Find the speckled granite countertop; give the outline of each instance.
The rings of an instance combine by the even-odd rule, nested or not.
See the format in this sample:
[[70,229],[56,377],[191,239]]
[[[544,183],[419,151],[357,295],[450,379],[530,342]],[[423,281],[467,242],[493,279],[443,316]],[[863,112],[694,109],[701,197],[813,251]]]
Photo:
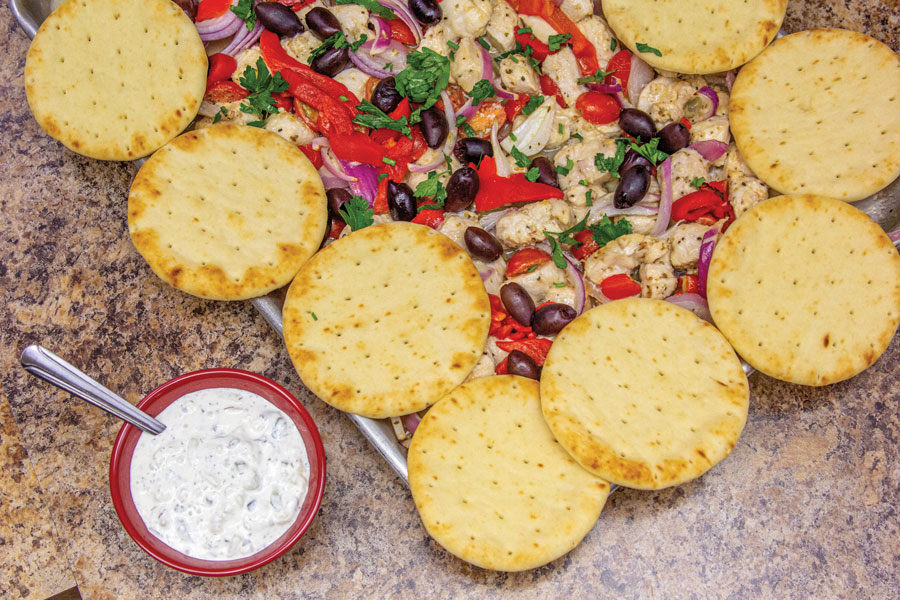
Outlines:
[[[699,481],[657,493],[622,491],[612,496],[597,526],[574,552],[542,568],[521,574],[498,574],[475,569],[450,556],[429,540],[418,520],[410,494],[345,417],[312,397],[296,377],[280,341],[248,303],[212,303],[181,294],[158,281],[134,250],[127,236],[125,203],[134,165],[106,164],[78,157],[43,135],[27,111],[22,78],[27,41],[5,5],[0,9],[0,32],[6,47],[0,62],[0,308],[0,597],[42,598],[77,583],[84,598],[455,598],[518,597],[765,598],[900,597],[900,406],[900,336],[875,366],[852,381],[822,389],[803,389],[753,375],[750,418],[734,455]],[[180,373],[206,367],[236,367],[257,371],[286,385],[304,402],[320,427],[330,466],[320,517],[296,547],[278,561],[254,573],[229,579],[201,579],[166,569],[142,553],[120,527],[108,496],[107,464],[118,421],[29,377],[17,366],[18,351],[32,341],[46,344],[133,402],[155,386]],[[900,50],[900,2],[896,0],[791,1],[785,26],[789,31],[832,24],[866,32]]]

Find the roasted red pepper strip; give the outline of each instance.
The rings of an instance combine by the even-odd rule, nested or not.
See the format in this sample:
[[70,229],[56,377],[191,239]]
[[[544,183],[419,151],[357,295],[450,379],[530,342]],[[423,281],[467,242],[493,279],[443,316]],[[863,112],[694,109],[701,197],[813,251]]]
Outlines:
[[383,147],[368,136],[358,131],[351,131],[347,133],[332,133],[328,135],[332,150],[337,158],[347,161],[354,161],[380,167],[384,164],[382,159],[386,155]]
[[523,326],[510,316],[505,309],[500,298],[494,294],[489,294],[489,299],[491,307],[491,322],[488,334],[499,339],[514,339],[519,340],[527,338],[532,338],[536,337],[530,327]]
[[512,122],[515,118],[522,110],[529,100],[530,96],[526,94],[517,94],[514,100],[509,100],[504,106],[507,118],[507,121]]
[[412,221],[414,223],[425,225],[434,229],[440,226],[444,219],[444,209],[438,209],[436,210],[424,210],[418,213]]
[[543,338],[534,338],[532,339],[526,339],[515,341],[498,341],[497,346],[504,351],[509,352],[516,350],[522,351],[535,361],[538,366],[543,366],[548,352],[554,340]]
[[202,0],[197,7],[197,12],[195,22],[199,22],[215,18],[224,15],[229,9],[231,5],[231,0]]
[[593,232],[587,229],[577,233],[573,236],[575,240],[581,243],[581,245],[572,249],[573,256],[577,259],[582,260],[600,248],[600,247],[593,238]]
[[591,43],[578,28],[576,24],[557,6],[550,0],[506,0],[509,4],[521,14],[541,17],[559,34],[568,34],[572,36],[569,42],[578,61],[582,74],[586,76],[592,75],[599,69],[599,65],[594,47]]
[[214,83],[231,78],[237,67],[237,63],[234,58],[226,54],[220,53],[216,53],[209,57],[209,67],[207,79],[207,89]]
[[389,178],[387,177],[381,177],[378,183],[377,191],[373,205],[374,214],[384,214],[389,211],[389,207],[387,199],[387,189]]
[[684,274],[679,277],[677,281],[677,286],[675,295],[682,294],[699,294],[699,278],[697,274]]
[[[372,139],[380,144],[385,144],[390,141],[397,141],[401,135],[401,132],[391,129],[376,129],[371,134]],[[412,113],[409,104],[409,99],[403,98],[396,108],[388,115],[392,120],[397,120],[404,116],[408,119]]]
[[491,210],[507,204],[518,202],[528,202],[552,198],[563,199],[563,193],[561,189],[540,183],[528,181],[522,173],[514,173],[507,177],[501,177],[497,175],[495,163],[493,157],[485,157],[477,169],[479,176],[479,188],[475,200],[475,211],[482,211]]
[[204,95],[204,100],[214,103],[224,104],[241,100],[249,96],[249,92],[229,79],[225,79],[214,83],[208,87]]
[[568,108],[565,99],[558,86],[551,77],[543,73],[539,78],[541,92],[546,95],[554,96],[558,105],[562,108]]
[[290,95],[284,92],[277,92],[272,94],[276,107],[282,109],[287,112],[293,111],[294,105],[292,99]]
[[520,33],[516,32],[514,36],[516,41],[517,41],[524,47],[531,46],[533,50],[532,57],[539,61],[542,61],[551,53],[548,45],[543,43],[530,33]]
[[323,163],[320,151],[313,149],[311,145],[301,145],[297,147],[303,152],[317,170],[323,166]]
[[514,277],[531,271],[535,267],[548,262],[551,260],[551,256],[545,252],[536,248],[526,248],[516,252],[510,258],[507,264],[506,277]]
[[717,181],[703,184],[699,190],[682,197],[675,201],[672,206],[672,219],[676,221],[689,221],[710,225],[722,219],[727,219],[722,228],[723,232],[735,218],[734,210],[728,200],[727,193],[727,181]]
[[352,116],[345,105],[324,93],[313,84],[306,80],[295,71],[284,69],[281,74],[288,84],[288,92],[295,98],[317,110],[319,114],[319,129],[329,138],[334,134],[348,135],[353,132]]
[[635,296],[641,294],[641,285],[635,281],[627,274],[622,273],[610,276],[602,280],[600,284],[600,289],[604,296],[611,300],[616,300]]
[[630,75],[631,65],[631,54],[626,48],[616,53],[609,61],[605,70],[608,72],[614,71],[615,72],[605,78],[604,83],[610,85],[617,83],[621,84],[623,91],[627,90],[627,86]]

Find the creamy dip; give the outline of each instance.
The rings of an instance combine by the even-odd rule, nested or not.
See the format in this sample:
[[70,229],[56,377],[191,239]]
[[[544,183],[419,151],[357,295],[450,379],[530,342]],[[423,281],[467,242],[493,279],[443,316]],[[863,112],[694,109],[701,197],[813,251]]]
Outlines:
[[309,464],[304,443],[294,423],[285,413],[257,394],[233,388],[212,388],[189,393],[177,400],[155,417],[167,426],[160,435],[142,434],[137,442],[131,464],[130,485],[136,509],[150,532],[169,546],[191,557],[210,560],[229,560],[250,556],[272,543],[286,531],[296,518],[308,490]]

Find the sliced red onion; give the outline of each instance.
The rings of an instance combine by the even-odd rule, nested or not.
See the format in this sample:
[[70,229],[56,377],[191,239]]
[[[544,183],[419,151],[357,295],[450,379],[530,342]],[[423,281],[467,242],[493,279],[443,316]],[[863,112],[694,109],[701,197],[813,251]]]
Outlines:
[[417,47],[423,36],[423,31],[419,23],[411,13],[406,3],[395,0],[378,0],[381,5],[391,9],[396,13],[397,17],[407,25],[413,33],[415,40],[415,44]]
[[637,104],[640,93],[647,84],[655,78],[655,72],[648,64],[635,54],[631,55],[631,65],[629,77],[626,90],[628,101],[633,104]]
[[245,27],[239,31],[228,45],[222,52],[234,57],[248,47],[255,43],[259,38],[263,29],[261,24],[258,20],[253,29],[248,32]]
[[481,51],[482,59],[482,78],[490,82],[494,80],[493,66],[491,57],[487,50],[483,46],[479,46]]
[[483,282],[488,280],[494,274],[495,270],[492,268],[488,268],[482,271],[479,271],[480,277],[482,278]]
[[673,198],[671,174],[671,158],[667,158],[658,169],[662,173],[663,177],[660,203],[659,210],[655,226],[651,233],[654,236],[658,236],[665,232],[670,221]]
[[900,230],[899,230],[888,233],[889,238],[893,243],[896,247],[900,242]]
[[402,417],[403,424],[406,428],[410,435],[414,434],[421,421],[421,419],[417,413],[412,413]]
[[347,173],[355,177],[356,180],[350,182],[350,188],[353,194],[361,196],[369,202],[370,207],[373,206],[378,187],[377,175],[379,170],[373,166],[361,163],[349,162],[341,160],[341,164]]
[[699,251],[698,274],[698,290],[700,295],[705,298],[706,296],[708,272],[711,259],[716,242],[716,236],[719,229],[714,227],[706,231],[703,237]]
[[726,72],[725,79],[726,86],[729,92],[731,91],[735,80],[735,71],[733,69]]
[[667,297],[666,301],[676,305],[695,312],[697,316],[711,323],[712,319],[709,309],[707,301],[701,296],[697,294],[685,293]]
[[575,289],[575,306],[576,314],[580,315],[584,310],[586,302],[586,295],[584,279],[581,273],[577,268],[574,259],[572,259],[563,252],[563,256],[567,263],[566,273],[574,285]]
[[604,304],[610,302],[610,299],[605,296],[600,289],[600,287],[592,282],[589,278],[584,278],[584,282],[587,294],[596,299],[599,304]]
[[321,179],[324,187],[326,190],[338,188],[343,189],[348,187],[348,182],[342,178],[336,177],[329,175],[321,175]]
[[203,100],[198,111],[198,114],[205,117],[213,117],[220,112],[220,107],[214,103],[204,100]]
[[445,118],[447,119],[449,131],[448,136],[442,149],[444,154],[450,154],[456,141],[458,127],[456,125],[456,115],[449,95],[445,88],[441,93],[441,97],[444,109]]
[[615,94],[616,101],[617,100],[620,106],[624,109],[625,108],[634,108],[634,104],[628,101],[623,92],[619,92]]
[[728,144],[717,140],[706,140],[690,144],[689,149],[693,150],[702,156],[706,160],[710,162],[714,162],[723,156],[728,149]]
[[324,166],[332,175],[341,180],[348,182],[354,182],[357,178],[345,172],[342,162],[333,153],[328,146],[322,146],[320,152]]
[[621,93],[623,89],[620,83],[610,84],[589,83],[585,85],[591,90],[609,94],[616,94]]
[[370,55],[378,55],[388,48],[390,44],[392,31],[390,24],[387,20],[374,15],[370,15],[369,22],[373,24],[374,32],[374,36],[373,43],[369,51]]
[[311,142],[312,147],[317,150],[322,147],[329,147],[330,143],[327,137],[315,137]]
[[477,109],[473,104],[472,98],[470,96],[457,112],[457,116],[462,115],[467,119],[471,118],[475,113]]
[[515,94],[504,89],[500,86],[496,79],[493,82],[493,86],[496,92],[498,98],[506,100],[511,100],[515,99],[516,95]]
[[430,163],[422,165],[418,164],[410,164],[408,169],[412,172],[429,172],[438,168],[445,164],[445,160],[443,154],[438,153],[438,157]]
[[483,214],[480,219],[481,227],[487,231],[493,231],[496,227],[497,222],[504,216],[514,209],[508,208],[501,210],[495,211]]
[[[382,79],[396,74],[403,70],[406,66],[406,58],[408,51],[405,46],[395,41],[391,41],[385,50],[394,50],[398,53],[390,60],[386,59],[381,56],[373,57],[370,53],[374,45],[373,40],[368,40],[361,45],[359,52],[353,53],[352,51],[349,56],[354,65],[360,70],[369,75]],[[390,72],[385,68],[390,62],[393,66]]]
[[622,209],[615,208],[612,201],[600,204],[596,203],[590,208],[590,221],[593,222],[599,220],[605,215],[611,217],[624,215],[629,216],[653,216],[658,214],[658,207],[653,207],[643,206],[636,204],[630,207]]
[[500,145],[498,138],[498,126],[497,121],[494,121],[491,128],[491,142],[496,168],[497,175],[501,177],[509,177],[512,172],[507,156]]
[[698,93],[706,97],[711,101],[711,105],[704,115],[698,119],[698,122],[708,119],[715,114],[719,104],[719,98],[717,93],[710,86],[703,86],[698,91]]
[[233,11],[229,10],[226,13],[218,17],[200,22],[195,24],[197,30],[201,38],[204,42],[226,38],[237,33],[243,22]]

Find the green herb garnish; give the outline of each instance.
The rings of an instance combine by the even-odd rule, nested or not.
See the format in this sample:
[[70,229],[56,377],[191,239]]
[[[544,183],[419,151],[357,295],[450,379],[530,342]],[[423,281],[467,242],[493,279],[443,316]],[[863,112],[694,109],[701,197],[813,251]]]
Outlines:
[[528,102],[523,106],[522,113],[526,115],[529,115],[535,111],[544,101],[545,97],[541,95],[537,95],[529,98]]
[[562,123],[558,123],[558,128],[557,128],[559,136],[560,135],[564,135],[564,128]]
[[584,138],[583,138],[582,134],[576,132],[576,133],[571,134],[571,136],[569,137],[577,139],[583,142]]
[[638,52],[645,53],[650,53],[654,54],[659,57],[663,56],[662,55],[661,51],[647,44],[638,42],[636,45]]
[[344,203],[339,210],[339,212],[345,222],[351,229],[351,231],[356,231],[371,225],[374,223],[374,211],[369,205],[368,201],[364,198],[360,196],[353,196],[350,200]]
[[701,177],[694,177],[690,183],[690,186],[696,188],[696,189],[700,189],[705,182],[706,184],[705,178]]
[[593,206],[592,197],[592,190],[588,189],[585,193],[586,206],[591,207]]
[[554,282],[553,285],[554,287],[559,288],[564,288],[566,287],[566,283],[564,282]]
[[388,177],[388,173],[382,173],[378,175],[377,181],[380,183],[384,178]]
[[440,181],[439,177],[450,172],[448,171],[439,174],[436,170],[428,173],[428,178],[418,184],[413,194],[416,198],[431,197],[431,203],[419,206],[417,212],[429,209],[439,209],[443,208],[447,195],[446,189]]
[[631,149],[651,162],[651,164],[655,166],[669,157],[669,154],[657,149],[659,138],[654,138],[642,145],[639,145],[633,142],[629,142]]
[[255,27],[257,18],[253,8],[253,0],[239,0],[237,4],[229,7],[232,12],[245,23],[248,30],[251,30]]
[[496,91],[489,80],[483,79],[475,84],[469,94],[473,102],[473,105],[476,106],[489,97],[496,95]]
[[612,38],[610,44],[610,51],[615,51],[617,46],[617,40],[614,38]]
[[406,136],[411,137],[411,130],[406,116],[405,115],[396,120],[392,118],[368,100],[363,100],[356,108],[361,112],[354,117],[353,122],[373,129],[389,129],[397,131]]
[[579,84],[598,83],[602,84],[607,76],[614,74],[616,70],[606,72],[601,69],[597,69],[593,75],[585,77],[581,77],[577,79],[577,83]]
[[560,232],[542,231],[551,246],[553,262],[559,269],[565,269],[568,264],[562,253],[561,244],[566,244],[576,248],[582,244],[574,239],[573,235],[585,230],[587,222],[590,214],[586,214],[582,220],[567,230]]
[[424,47],[420,50],[411,52],[407,57],[407,67],[395,76],[395,86],[398,92],[410,100],[422,104],[410,115],[409,124],[418,123],[421,119],[421,113],[434,105],[449,82],[450,70],[450,60],[428,48]]
[[359,39],[353,42],[348,42],[343,32],[338,32],[327,38],[317,47],[311,52],[307,59],[307,64],[311,64],[314,60],[332,48],[348,48],[355,53],[361,45],[367,40],[366,34],[362,34]]
[[336,0],[337,5],[357,4],[386,19],[391,19],[396,18],[395,12],[391,9],[382,5],[375,0]]
[[213,123],[217,123],[223,118],[227,117],[228,113],[227,109],[223,106],[219,110],[214,117],[213,122]]
[[311,311],[310,310],[310,314],[313,320],[315,321],[319,320],[318,319],[315,313]]
[[624,160],[626,151],[628,145],[627,140],[621,139],[616,139],[617,146],[616,153],[611,157],[607,157],[599,153],[595,155],[594,160],[595,165],[600,172],[608,171],[612,176],[617,177],[617,173]]
[[550,52],[555,52],[559,50],[572,38],[571,34],[564,33],[564,34],[551,35],[548,39],[548,44]]
[[469,123],[465,122],[460,126],[467,137],[477,137],[476,132]]
[[459,50],[459,45],[451,40],[446,41],[446,45],[450,48],[455,51]]
[[516,147],[517,146],[512,146],[510,153],[515,160],[517,166],[524,168],[528,167],[531,163],[531,159]]
[[341,95],[337,98],[343,102],[347,102],[349,99],[348,97],[344,95]]
[[262,58],[258,58],[255,69],[248,64],[240,78],[240,85],[251,93],[239,107],[242,112],[249,114],[257,115],[260,119],[247,124],[251,126],[262,127],[269,116],[278,112],[272,94],[285,91],[289,86],[279,73],[271,74]]
[[[531,27],[524,27],[517,29],[516,33],[521,35],[524,34],[531,34],[533,31]],[[533,35],[532,38],[533,40]]]
[[574,161],[570,158],[568,158],[565,166],[561,166],[557,165],[555,168],[556,172],[561,175],[568,175],[571,170],[574,166]]
[[383,157],[382,160],[383,163],[388,165],[391,166],[395,166],[397,162],[393,159],[387,157]]
[[531,182],[535,182],[539,179],[540,175],[540,170],[536,167],[531,167],[525,175],[526,179]]
[[480,37],[476,38],[477,42],[486,50],[490,50],[491,48],[490,43],[485,40],[483,36],[478,36]]
[[595,242],[601,247],[621,236],[632,233],[632,225],[627,219],[623,218],[614,224],[609,217],[605,215],[599,221],[587,227],[592,233],[592,236]]

